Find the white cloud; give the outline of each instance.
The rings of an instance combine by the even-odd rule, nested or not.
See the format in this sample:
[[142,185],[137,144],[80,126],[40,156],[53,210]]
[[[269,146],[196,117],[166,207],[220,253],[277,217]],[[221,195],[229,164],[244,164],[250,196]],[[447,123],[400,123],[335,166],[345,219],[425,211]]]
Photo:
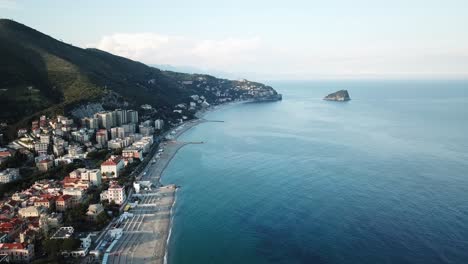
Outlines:
[[99,49],[136,60],[151,64],[187,65],[208,68],[227,69],[251,62],[261,47],[261,39],[257,37],[241,39],[239,38],[229,38],[218,40],[210,40],[196,39],[179,36],[171,36],[152,33],[136,33],[130,34],[122,33],[118,33],[102,37],[100,41],[95,46]]
[[410,78],[433,77],[447,78],[468,76],[467,68],[468,64],[467,56],[468,52],[465,48],[460,49],[448,46],[441,50],[446,50],[445,54],[440,54],[441,48],[427,45],[422,48],[416,44],[414,48],[408,45],[393,46],[389,44],[383,44],[371,46],[361,45],[348,46],[337,43],[331,46],[315,46],[309,43],[302,43],[287,42],[279,44],[265,42],[260,37],[244,38],[200,39],[151,33],[119,33],[102,37],[94,47],[122,56],[149,64],[166,64],[178,66],[190,66],[202,69],[206,71],[221,71],[231,73],[240,77],[259,79],[304,79],[327,78]]
[[17,1],[15,0],[0,0],[0,9],[13,9],[17,8]]

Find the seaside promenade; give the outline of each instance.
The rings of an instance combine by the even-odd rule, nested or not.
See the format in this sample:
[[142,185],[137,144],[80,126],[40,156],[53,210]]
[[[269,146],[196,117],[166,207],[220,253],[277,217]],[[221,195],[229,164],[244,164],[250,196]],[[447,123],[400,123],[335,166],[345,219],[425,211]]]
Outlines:
[[[176,185],[168,185],[148,190],[143,190],[138,194],[132,194],[132,196],[140,199],[140,202],[128,212],[130,216],[119,225],[123,230],[123,234],[113,248],[106,263],[155,263],[160,264],[164,263],[167,243],[171,225],[171,212],[175,199]],[[159,147],[164,149],[159,158],[154,163],[150,161],[138,176],[141,181],[150,181],[153,186],[161,186],[160,180],[163,172],[180,148],[188,144],[198,144],[203,142],[185,142],[177,141],[178,137],[191,128],[205,121],[200,119],[187,122],[182,125],[171,134],[173,140],[162,142]],[[156,157],[146,157],[152,160]]]

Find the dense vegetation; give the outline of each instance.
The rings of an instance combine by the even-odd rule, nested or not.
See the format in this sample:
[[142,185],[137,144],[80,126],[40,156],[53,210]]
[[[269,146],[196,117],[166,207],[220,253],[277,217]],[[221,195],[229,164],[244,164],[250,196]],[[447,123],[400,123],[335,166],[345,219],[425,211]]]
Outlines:
[[115,92],[127,100],[140,104],[147,103],[154,105],[172,105],[194,92],[185,87],[175,78],[159,70],[134,61],[95,49],[82,49],[59,41],[26,26],[10,20],[0,19],[0,121],[5,121],[11,124],[42,111],[52,112],[56,113],[65,111],[69,107],[83,101],[95,100],[110,92]]

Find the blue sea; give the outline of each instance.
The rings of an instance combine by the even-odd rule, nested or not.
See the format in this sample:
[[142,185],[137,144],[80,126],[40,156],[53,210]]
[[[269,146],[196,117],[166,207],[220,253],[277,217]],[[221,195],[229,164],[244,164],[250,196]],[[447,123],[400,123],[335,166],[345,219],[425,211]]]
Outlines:
[[[168,259],[169,264],[202,263],[367,263],[371,264],[388,263],[468,263],[468,81],[330,81],[300,82],[268,82],[284,96],[281,102],[229,105],[207,114],[206,119],[224,120],[224,123],[204,123],[186,132],[180,139],[186,141],[205,141],[203,145],[189,145],[180,150],[163,175],[163,183],[174,183],[182,186],[177,195]],[[323,96],[341,89],[348,89],[352,100],[345,103],[322,101]]]

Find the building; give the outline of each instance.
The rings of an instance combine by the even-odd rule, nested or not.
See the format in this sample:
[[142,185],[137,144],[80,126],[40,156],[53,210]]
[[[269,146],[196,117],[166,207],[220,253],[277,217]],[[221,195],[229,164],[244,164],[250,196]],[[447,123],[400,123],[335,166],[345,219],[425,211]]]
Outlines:
[[119,176],[119,172],[125,167],[124,162],[121,156],[111,156],[110,158],[101,164],[101,173],[104,178],[116,178]]
[[137,124],[138,122],[138,112],[134,110],[128,110],[127,113],[127,121],[128,123],[132,123]]
[[84,192],[83,191],[84,188],[74,187],[63,188],[63,195],[67,195],[72,197],[71,201],[72,205],[75,205],[81,202],[82,201]]
[[125,139],[119,138],[115,139],[113,139],[109,141],[108,142],[108,148],[111,149],[121,149],[130,145],[131,140],[128,138],[123,138]]
[[146,122],[139,125],[139,132],[144,136],[149,136],[154,134],[154,128]]
[[49,144],[45,143],[37,142],[35,143],[34,144],[34,149],[37,153],[41,154],[42,153],[47,153]]
[[111,137],[112,139],[123,138],[126,136],[125,129],[122,127],[113,127],[115,128],[111,128]]
[[58,197],[56,201],[56,211],[63,212],[72,207],[73,202],[72,201],[72,196],[68,195],[62,195]]
[[56,204],[53,202],[55,202],[52,198],[42,197],[34,202],[34,206],[37,207],[41,207],[49,209],[51,209],[53,204]]
[[109,129],[115,125],[114,122],[114,118],[112,112],[107,111],[103,111],[95,114],[95,118],[99,119],[98,120],[98,124],[99,128]]
[[98,118],[94,117],[87,117],[82,119],[82,126],[86,127],[87,129],[96,130],[100,127],[99,126]]
[[90,204],[86,213],[87,219],[90,221],[95,221],[98,215],[105,211],[102,205],[103,204]]
[[40,143],[49,144],[50,144],[50,135],[46,134],[41,134],[40,137]]
[[36,163],[36,167],[37,167],[39,171],[44,172],[48,171],[51,167],[52,168],[54,163],[52,159],[46,158],[47,159],[43,159],[37,162]]
[[131,146],[127,148],[125,148],[122,152],[122,156],[125,158],[131,158],[143,160],[143,149],[140,147],[135,146]]
[[0,183],[8,183],[15,180],[19,179],[19,169],[15,168],[8,168],[0,172]]
[[120,126],[128,123],[127,118],[127,110],[117,109],[114,111],[116,115],[117,124],[116,125]]
[[30,207],[20,208],[18,212],[19,216],[24,217],[22,218],[33,217],[39,217],[41,212],[42,211],[38,208],[34,206],[28,206]]
[[164,121],[162,119],[159,119],[155,120],[155,129],[158,130],[162,130],[164,126]]
[[107,146],[108,139],[108,135],[107,130],[103,129],[100,129],[96,134],[96,141],[101,147]]
[[136,124],[125,124],[121,126],[124,130],[125,136],[132,134],[136,132]]
[[115,182],[111,181],[110,186],[108,190],[101,193],[101,200],[108,200],[110,204],[112,201],[116,204],[120,205],[124,203],[126,199],[125,188],[119,185]]
[[6,255],[9,257],[9,261],[12,262],[30,262],[34,257],[34,248],[33,244],[13,243],[4,243],[0,244],[0,255]]

